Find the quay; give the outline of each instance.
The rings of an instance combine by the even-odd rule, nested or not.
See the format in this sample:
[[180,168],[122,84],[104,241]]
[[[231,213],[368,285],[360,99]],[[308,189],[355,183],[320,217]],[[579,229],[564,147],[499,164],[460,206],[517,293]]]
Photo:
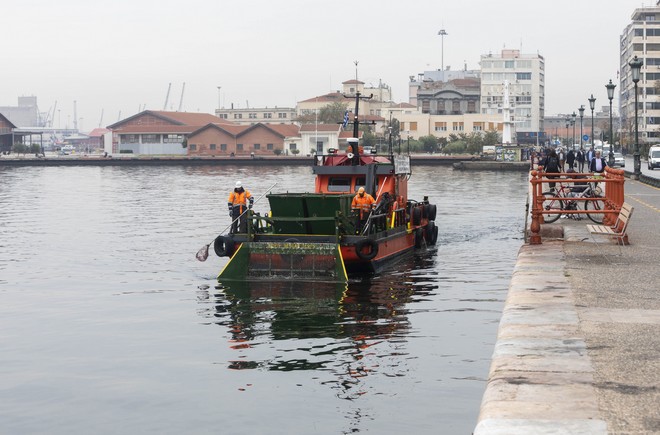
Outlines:
[[560,219],[554,223],[541,225],[542,245],[525,245],[520,249],[501,319],[487,384],[474,434],[660,434],[660,188],[637,181],[625,180],[625,201],[636,207],[628,228],[630,244],[619,249],[613,241],[599,238],[594,241],[586,229],[589,220]]
[[[231,157],[226,156],[208,157],[166,156],[136,156],[124,155],[112,157],[104,157],[100,155],[75,155],[59,156],[55,155],[37,158],[33,156],[18,157],[13,155],[11,156],[0,156],[0,167],[45,166],[202,166],[206,165],[237,166],[265,166],[278,165],[301,166],[312,166],[314,157],[308,156],[258,156],[252,157],[248,155]],[[505,170],[528,171],[530,162],[497,162],[492,160],[469,156],[453,156],[422,154],[411,154],[411,163],[415,165],[440,166],[447,166],[454,165],[455,169],[480,170]]]

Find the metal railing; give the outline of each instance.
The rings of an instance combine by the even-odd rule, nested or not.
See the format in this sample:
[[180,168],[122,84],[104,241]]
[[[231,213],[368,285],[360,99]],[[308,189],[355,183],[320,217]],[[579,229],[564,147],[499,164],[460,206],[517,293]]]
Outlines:
[[[575,213],[603,213],[603,225],[614,225],[619,212],[624,201],[624,185],[625,179],[623,170],[606,167],[603,177],[596,176],[592,173],[551,173],[552,179],[540,167],[536,170],[532,170],[530,180],[532,192],[532,205],[529,244],[541,244],[541,226],[544,222],[543,215]],[[601,197],[568,198],[558,197],[553,199],[562,200],[602,201],[604,205],[604,210],[588,210],[570,211],[558,209],[545,210],[543,204],[547,197],[543,195],[543,183],[567,183],[606,183],[605,196]]]

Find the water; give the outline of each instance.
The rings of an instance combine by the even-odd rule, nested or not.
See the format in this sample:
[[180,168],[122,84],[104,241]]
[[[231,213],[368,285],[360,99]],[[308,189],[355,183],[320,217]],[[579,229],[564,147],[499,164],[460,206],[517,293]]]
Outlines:
[[[405,258],[389,272],[343,287],[298,284],[216,288],[215,277],[227,260],[211,255],[205,263],[195,261],[195,252],[229,224],[226,201],[230,189],[238,178],[257,197],[276,182],[275,192],[314,190],[310,168],[158,167],[132,168],[65,167],[0,169],[0,433],[32,434],[145,433],[245,434],[446,433],[470,433],[476,422],[503,304],[522,234],[527,175],[520,173],[462,172],[440,167],[416,167],[410,183],[410,198],[421,200],[425,193],[438,205],[439,240],[437,250]],[[268,203],[264,197],[254,208],[265,212]]]

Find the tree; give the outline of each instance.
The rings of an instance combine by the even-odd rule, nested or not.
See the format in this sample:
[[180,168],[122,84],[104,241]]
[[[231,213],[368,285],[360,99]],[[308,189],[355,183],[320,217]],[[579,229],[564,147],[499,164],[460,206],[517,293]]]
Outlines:
[[18,142],[12,146],[12,152],[16,154],[21,154],[25,155],[28,151],[28,147],[22,143]]
[[419,138],[419,140],[421,144],[421,149],[426,152],[431,153],[437,152],[438,150],[438,141],[436,137],[431,135],[427,135],[429,136],[423,136]]
[[500,137],[498,132],[495,130],[490,130],[485,133],[483,137],[483,145],[496,145],[501,143]]
[[277,148],[273,150],[273,152],[276,156],[280,156],[283,152],[283,151],[284,150]]
[[337,124],[343,122],[344,116],[348,106],[348,99],[346,103],[337,101],[326,105],[322,107],[316,112],[304,114],[297,117],[295,121],[302,124],[311,124],[315,123],[324,124]]
[[482,135],[478,132],[472,132],[467,136],[466,145],[466,151],[471,154],[481,154],[483,147],[483,139]]
[[362,139],[362,146],[365,147],[375,147],[376,145],[376,136],[372,133],[368,131],[363,134]]
[[466,143],[463,141],[457,140],[459,141],[453,141],[447,145],[443,148],[443,152],[447,154],[460,154],[465,153],[466,149]]

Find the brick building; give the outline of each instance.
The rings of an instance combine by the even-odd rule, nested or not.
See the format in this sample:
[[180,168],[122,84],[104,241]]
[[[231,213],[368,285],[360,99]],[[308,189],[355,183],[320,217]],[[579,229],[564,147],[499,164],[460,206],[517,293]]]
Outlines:
[[258,123],[250,126],[242,125],[230,125],[214,123],[210,123],[190,133],[188,137],[188,156],[219,156],[240,155],[274,155],[278,152],[284,154],[290,149],[297,149],[300,141],[299,134],[299,126],[292,124],[266,124]]

